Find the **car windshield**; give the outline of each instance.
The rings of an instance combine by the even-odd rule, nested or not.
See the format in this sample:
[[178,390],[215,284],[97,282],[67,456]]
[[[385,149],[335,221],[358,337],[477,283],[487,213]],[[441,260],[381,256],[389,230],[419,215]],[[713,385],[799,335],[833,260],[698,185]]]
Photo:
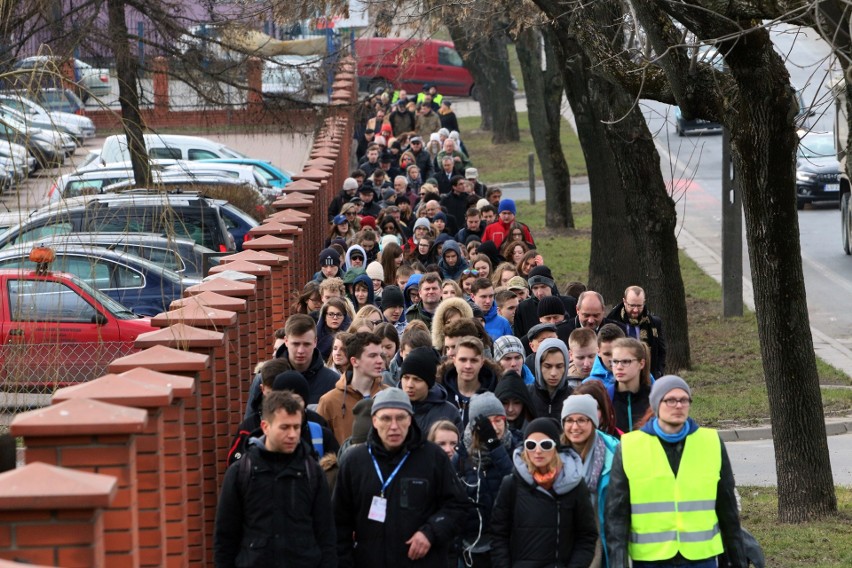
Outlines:
[[819,158],[836,156],[836,152],[834,144],[833,135],[829,134],[821,134],[819,135],[807,135],[801,138],[797,152],[799,158]]
[[138,316],[121,304],[108,296],[104,293],[96,289],[81,279],[73,275],[69,275],[72,281],[97,301],[102,304],[105,309],[118,319],[127,320],[134,319],[138,319]]

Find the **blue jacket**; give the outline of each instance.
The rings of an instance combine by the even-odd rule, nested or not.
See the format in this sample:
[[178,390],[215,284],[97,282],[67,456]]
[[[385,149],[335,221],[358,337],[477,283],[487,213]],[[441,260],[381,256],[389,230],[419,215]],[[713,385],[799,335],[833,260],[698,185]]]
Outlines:
[[485,315],[485,329],[493,341],[505,335],[512,335],[512,328],[507,319],[501,316],[497,312],[497,304],[496,301],[492,304],[490,311]]
[[606,369],[599,356],[596,356],[590,375],[583,382],[587,382],[591,380],[599,380],[603,382],[605,387],[609,387],[615,384],[614,376],[611,371]]
[[617,448],[620,442],[614,437],[598,430],[596,433],[603,441],[606,448],[606,455],[600,478],[598,482],[597,491],[596,511],[598,516],[600,530],[600,534],[604,556],[604,568],[608,568],[609,564],[605,540],[604,521],[604,512],[606,499],[607,489],[609,482],[613,459]]
[[526,385],[534,384],[535,378],[533,374],[525,363],[522,367],[522,377]]

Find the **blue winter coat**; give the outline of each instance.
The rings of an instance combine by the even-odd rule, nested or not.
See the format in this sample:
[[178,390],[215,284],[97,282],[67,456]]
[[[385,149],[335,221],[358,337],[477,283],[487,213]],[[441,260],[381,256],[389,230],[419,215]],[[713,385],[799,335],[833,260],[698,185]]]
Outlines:
[[491,338],[494,341],[503,336],[513,334],[512,328],[507,319],[501,316],[497,312],[497,305],[496,301],[492,305],[490,310],[485,316],[485,330]]

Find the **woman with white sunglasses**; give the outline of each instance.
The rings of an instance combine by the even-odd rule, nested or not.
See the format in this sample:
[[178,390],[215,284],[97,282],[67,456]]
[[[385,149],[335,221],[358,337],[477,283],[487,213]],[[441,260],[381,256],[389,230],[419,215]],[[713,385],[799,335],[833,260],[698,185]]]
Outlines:
[[550,418],[539,418],[529,423],[524,432],[524,443],[513,454],[514,473],[503,480],[492,512],[492,565],[499,568],[587,567],[593,560],[598,534],[594,511],[583,477],[581,460],[574,452],[557,452],[561,433],[558,421]]

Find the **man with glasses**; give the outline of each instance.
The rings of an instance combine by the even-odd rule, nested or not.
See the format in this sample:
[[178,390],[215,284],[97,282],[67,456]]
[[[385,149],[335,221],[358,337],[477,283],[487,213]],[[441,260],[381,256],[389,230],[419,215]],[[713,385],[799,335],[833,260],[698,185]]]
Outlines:
[[350,448],[341,463],[333,498],[334,515],[336,519],[339,561],[341,566],[406,566],[414,564],[427,567],[446,566],[449,549],[462,526],[468,506],[466,494],[445,453],[436,445],[428,441],[413,419],[414,411],[409,398],[400,388],[389,388],[377,394],[371,410],[373,426],[365,444]]
[[321,397],[316,410],[326,421],[340,444],[352,435],[352,429],[355,415],[352,410],[360,400],[374,397],[385,387],[382,383],[382,374],[385,366],[382,357],[381,338],[370,332],[357,332],[344,345],[350,368],[337,382],[333,389]]
[[634,567],[669,567],[716,568],[718,556],[725,553],[727,566],[747,568],[748,562],[744,553],[732,468],[724,444],[715,430],[701,427],[689,416],[692,400],[690,386],[679,376],[669,375],[658,379],[651,390],[650,401],[655,417],[639,430],[623,435],[612,463],[604,516],[604,524],[609,567],[624,568],[631,559]]
[[627,336],[640,340],[648,345],[651,353],[651,372],[656,377],[662,376],[665,372],[666,346],[662,326],[661,318],[650,313],[647,308],[645,291],[640,286],[630,286],[625,290],[623,300],[610,311],[607,318],[620,324]]

